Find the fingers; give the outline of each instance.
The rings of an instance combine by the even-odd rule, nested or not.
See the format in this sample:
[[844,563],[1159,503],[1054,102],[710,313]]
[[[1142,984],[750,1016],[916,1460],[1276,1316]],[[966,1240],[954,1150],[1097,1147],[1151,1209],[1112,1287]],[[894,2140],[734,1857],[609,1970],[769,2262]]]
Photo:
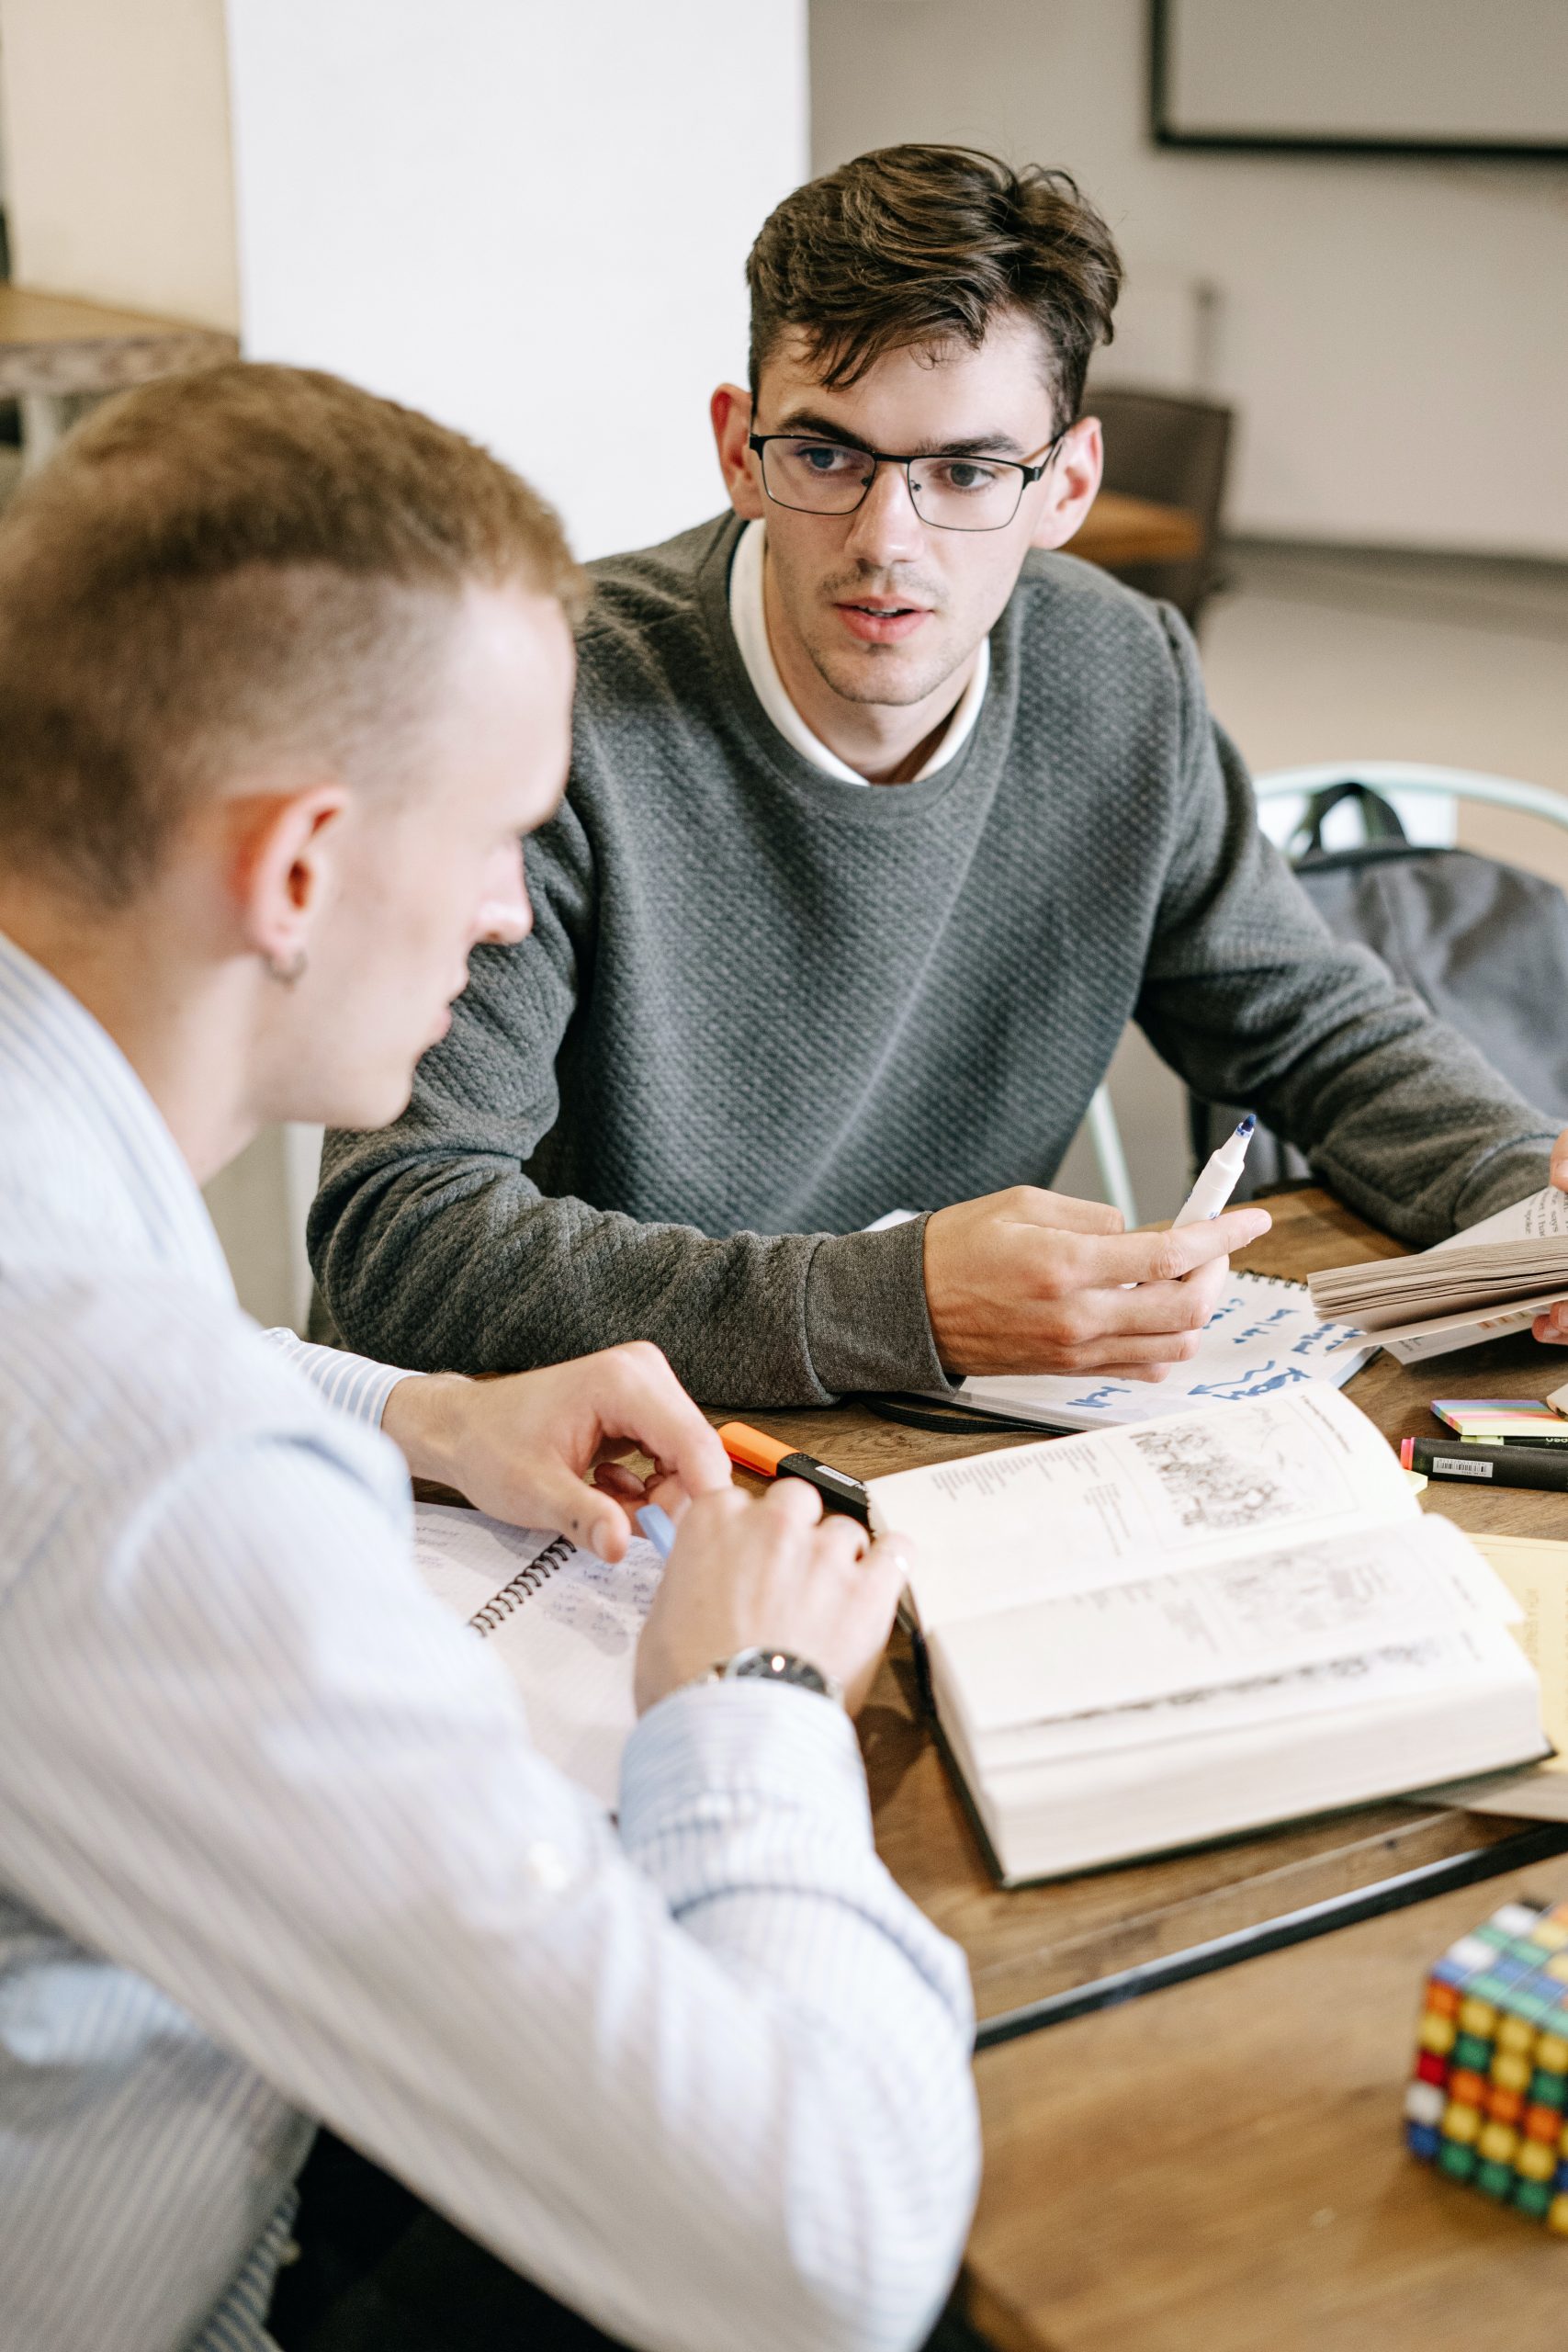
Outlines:
[[643,1479],[619,1463],[610,1461],[596,1464],[592,1475],[592,1483],[603,1492],[635,1508],[649,1498],[649,1487]]
[[1535,1318],[1532,1324],[1532,1334],[1539,1342],[1553,1345],[1568,1345],[1568,1301],[1560,1302]]
[[[534,1508],[545,1524],[563,1530],[577,1544],[590,1549],[609,1563],[624,1558],[632,1532],[628,1510],[613,1496],[576,1476],[563,1462],[537,1464],[532,1483]],[[625,1500],[636,1508],[629,1496]]]
[[1266,1210],[1247,1206],[1201,1223],[1156,1233],[1139,1233],[1119,1236],[1079,1247],[1085,1255],[1092,1251],[1094,1261],[1081,1286],[1177,1282],[1215,1259],[1233,1255],[1268,1232],[1272,1220]]
[[822,1500],[817,1489],[801,1478],[785,1477],[775,1480],[761,1500],[759,1508],[771,1521],[799,1528],[810,1527],[823,1517]]
[[1568,1129],[1565,1129],[1557,1138],[1552,1148],[1550,1174],[1551,1183],[1559,1189],[1568,1190]]
[[716,1433],[679,1383],[660,1350],[638,1340],[585,1361],[592,1371],[601,1419],[610,1434],[630,1439],[666,1471],[674,1474],[690,1498],[723,1490],[730,1485],[730,1464]]

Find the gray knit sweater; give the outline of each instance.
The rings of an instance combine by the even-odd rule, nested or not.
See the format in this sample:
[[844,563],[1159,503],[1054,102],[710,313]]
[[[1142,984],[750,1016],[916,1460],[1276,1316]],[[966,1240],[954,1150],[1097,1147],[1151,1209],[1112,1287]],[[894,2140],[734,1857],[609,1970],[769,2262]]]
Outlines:
[[956,760],[927,781],[864,789],[830,778],[793,752],[762,714],[728,621],[727,576],[739,526],[727,517],[652,550],[604,562],[581,641],[574,764],[568,803],[526,850],[536,928],[522,946],[479,950],[449,1035],[423,1060],[407,1114],[385,1132],[330,1136],[310,1240],[323,1295],[347,1344],[400,1364],[475,1371],[535,1366],[636,1336],[656,1340],[699,1398],[739,1405],[802,1403],[860,1388],[941,1386],[921,1281],[922,1221],[871,1236],[857,1229],[895,1205],[928,1210],[1021,1182],[1049,1183],[1129,1017],[1200,1094],[1255,1106],[1351,1205],[1402,1238],[1427,1242],[1544,1182],[1549,1125],[1363,952],[1335,944],[1255,824],[1247,776],[1207,710],[1193,645],[1179,619],[1069,556],[1032,554],[992,637],[992,676],[978,725]]

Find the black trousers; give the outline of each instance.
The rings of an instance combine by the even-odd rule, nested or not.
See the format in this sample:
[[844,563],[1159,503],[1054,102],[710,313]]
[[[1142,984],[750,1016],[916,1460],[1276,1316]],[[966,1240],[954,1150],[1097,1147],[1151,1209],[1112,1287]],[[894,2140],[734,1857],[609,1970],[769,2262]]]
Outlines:
[[[299,2259],[281,2271],[267,2325],[283,2352],[626,2352],[624,2347],[477,2245],[386,2173],[323,2130],[299,2178]],[[984,2345],[953,2314],[941,2323],[923,2352],[987,2352]],[[737,2313],[736,2352],[744,2352],[748,2335],[745,2313]]]

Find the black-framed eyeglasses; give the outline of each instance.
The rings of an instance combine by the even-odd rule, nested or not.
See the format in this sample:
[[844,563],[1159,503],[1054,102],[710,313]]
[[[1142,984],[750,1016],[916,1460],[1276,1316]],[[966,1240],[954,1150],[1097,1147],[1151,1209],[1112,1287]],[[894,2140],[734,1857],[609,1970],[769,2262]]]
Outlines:
[[807,435],[750,434],[748,445],[759,457],[764,491],[772,502],[796,511],[840,516],[854,512],[864,501],[881,466],[903,469],[912,505],[922,523],[946,530],[989,531],[1005,527],[1016,515],[1025,489],[1042,478],[1071,427],[1064,427],[1032,462],[951,453],[904,455],[871,450]]

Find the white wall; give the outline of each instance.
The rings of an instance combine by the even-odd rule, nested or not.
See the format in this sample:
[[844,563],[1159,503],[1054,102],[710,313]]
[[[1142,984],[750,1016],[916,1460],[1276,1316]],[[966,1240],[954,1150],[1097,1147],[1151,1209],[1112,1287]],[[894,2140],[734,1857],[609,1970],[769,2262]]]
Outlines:
[[807,172],[805,0],[229,0],[244,345],[249,356],[324,365],[463,426],[515,463],[560,506],[581,554],[647,543],[716,512],[723,501],[705,415],[713,382],[745,371],[744,255],[765,211]]
[[[1071,169],[1109,216],[1130,267],[1121,333],[1104,365],[1106,376],[1211,390],[1238,404],[1243,421],[1232,520],[1253,534],[1568,557],[1568,170],[1502,164],[1209,155],[1156,150],[1146,133],[1146,0],[810,0],[814,169],[822,170],[872,146],[909,139],[962,141]],[[1206,334],[1192,292],[1205,283],[1220,294]],[[1382,11],[1403,6],[1419,20],[1423,0],[1375,0]]]
[[[807,172],[806,0],[0,0],[0,83],[11,224],[19,278],[61,290],[240,329],[247,356],[323,366],[430,411],[493,446],[556,500],[581,554],[649,543],[716,512],[723,501],[705,415],[712,383],[745,370],[744,255],[764,213]],[[312,1131],[267,1133],[209,1193],[245,1304],[265,1321],[297,1320],[306,1295],[300,1233],[314,1179]]]
[[0,95],[14,276],[31,286],[234,331],[239,324],[222,0],[0,0]]

